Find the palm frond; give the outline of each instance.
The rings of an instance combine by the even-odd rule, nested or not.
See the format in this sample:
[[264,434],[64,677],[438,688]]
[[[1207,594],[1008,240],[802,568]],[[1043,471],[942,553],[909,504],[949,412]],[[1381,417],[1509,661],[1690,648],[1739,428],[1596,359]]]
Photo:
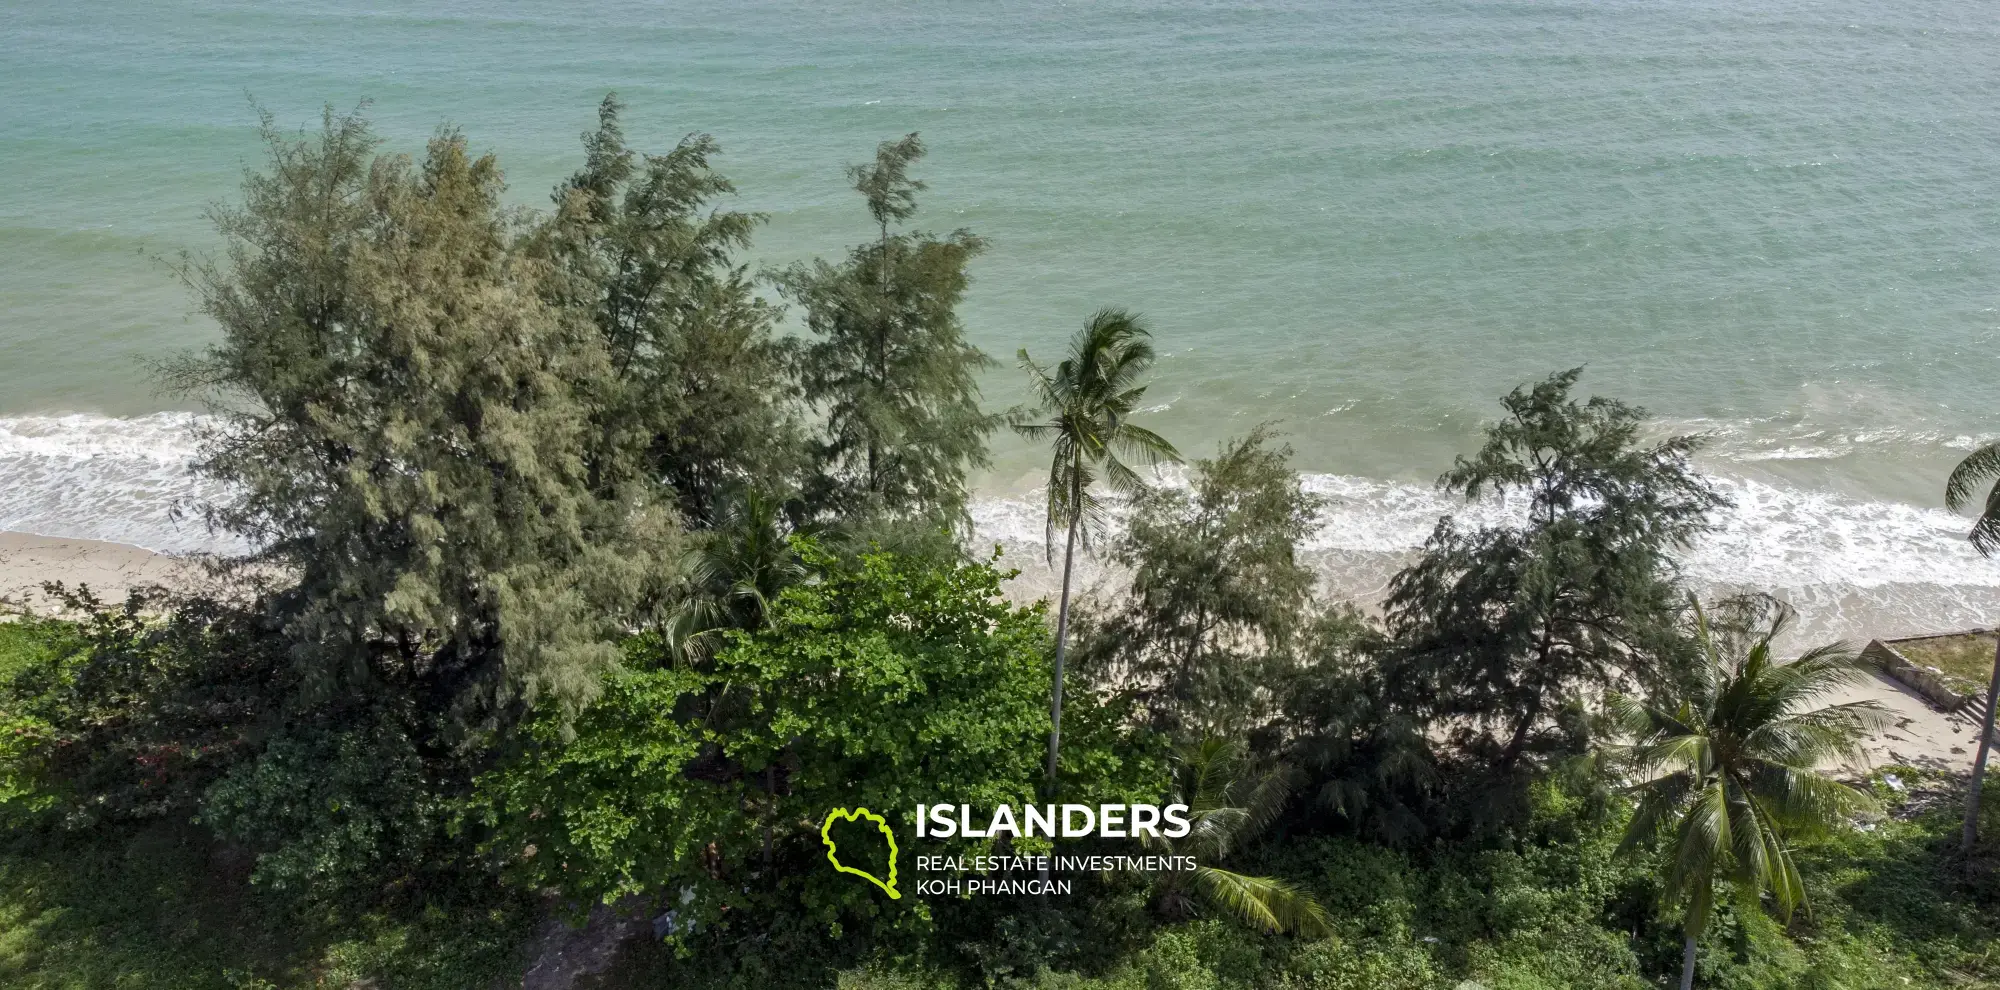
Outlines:
[[1017,420],[1009,424],[1010,428],[1019,435],[1030,440],[1040,441],[1060,435],[1061,429],[1060,424],[1045,422],[1037,422]]
[[1630,761],[1642,772],[1654,772],[1664,768],[1673,768],[1678,771],[1692,773],[1703,776],[1712,771],[1714,760],[1713,740],[1705,734],[1690,733],[1672,736],[1653,744],[1635,747]]
[[1692,774],[1681,772],[1650,780],[1638,789],[1640,799],[1618,847],[1620,853],[1626,853],[1651,843],[1681,811],[1695,785],[1696,778]]
[[1239,748],[1228,740],[1215,736],[1205,736],[1200,739],[1177,747],[1174,756],[1182,800],[1196,813],[1227,806],[1229,788],[1236,778],[1241,757]]
[[1674,830],[1663,894],[1676,899],[1682,899],[1714,882],[1717,866],[1727,862],[1736,844],[1725,785],[1720,781],[1710,781],[1698,789]]
[[[1088,493],[1100,476],[1116,492],[1140,491],[1144,482],[1119,455],[1148,463],[1178,456],[1163,438],[1125,419],[1144,386],[1135,384],[1156,357],[1143,318],[1123,310],[1106,307],[1093,315],[1071,339],[1067,355],[1052,369],[1037,364],[1024,349],[1018,355],[1021,367],[1029,373],[1033,409],[1016,414],[1012,427],[1019,435],[1049,444],[1052,449],[1047,524],[1051,561],[1055,531],[1073,523],[1102,523],[1104,514]],[[1087,545],[1094,525],[1080,526],[1079,537]]]
[[1852,786],[1807,769],[1773,766],[1761,768],[1750,777],[1750,789],[1763,810],[1782,831],[1796,836],[1822,833],[1835,823],[1876,810],[1879,805],[1872,796]]
[[1989,555],[2000,548],[2000,485],[1996,485],[1989,493],[1983,510],[1968,537],[1973,546],[1983,555]]
[[1332,933],[1331,923],[1324,909],[1317,902],[1288,882],[1271,877],[1253,877],[1213,867],[1199,867],[1195,872],[1197,888],[1205,899],[1222,912],[1261,929],[1272,932],[1293,932],[1308,937],[1323,937]]
[[1781,824],[1768,805],[1754,794],[1747,794],[1737,805],[1738,856],[1732,881],[1746,901],[1754,904],[1757,890],[1769,891],[1782,919],[1788,919],[1805,898],[1803,885]]
[[1606,697],[1605,709],[1615,728],[1628,737],[1645,738],[1653,733],[1655,723],[1649,706],[1634,696],[1613,692]]
[[1229,856],[1234,849],[1238,839],[1246,834],[1251,820],[1248,811],[1239,807],[1223,807],[1200,811],[1190,811],[1190,831],[1184,841],[1190,846],[1219,858]]
[[1279,763],[1258,776],[1241,803],[1247,814],[1244,831],[1252,835],[1261,833],[1277,820],[1289,802],[1292,795],[1303,780],[1303,774],[1288,764]]
[[1632,743],[1620,751],[1641,774],[1652,774],[1630,788],[1640,800],[1619,849],[1623,853],[1662,837],[1666,843],[1662,897],[1681,911],[1686,933],[1698,936],[1707,924],[1717,883],[1728,881],[1749,905],[1767,893],[1777,913],[1786,917],[1804,904],[1805,891],[1790,845],[1795,838],[1821,833],[1872,807],[1869,796],[1820,772],[1831,760],[1861,758],[1864,734],[1889,722],[1889,713],[1871,700],[1812,707],[1813,700],[1866,674],[1851,650],[1841,644],[1820,645],[1787,664],[1776,659],[1772,645],[1788,611],[1764,601],[1724,601],[1713,617],[1698,601],[1692,603],[1689,635],[1702,657],[1693,686],[1643,702],[1618,696],[1608,700],[1607,710]]
[[1954,469],[1948,477],[1944,494],[1946,507],[1954,511],[1961,511],[1971,503],[1978,488],[1984,483],[2000,479],[2000,442],[1992,442],[1978,448],[1964,458]]
[[1173,444],[1162,436],[1148,429],[1127,422],[1122,424],[1112,439],[1112,446],[1121,454],[1148,464],[1179,463],[1181,456]]
[[[2000,478],[2000,441],[1984,445],[1971,453],[1958,464],[1947,479],[1945,497],[1946,507],[1959,512],[1971,504],[1978,488],[1983,484]],[[1982,555],[1989,555],[2000,549],[2000,484],[1995,484],[1988,492],[1983,502],[1981,513],[1969,535],[1969,540]]]
[[1809,769],[1834,761],[1858,762],[1865,757],[1864,734],[1893,725],[1894,714],[1873,699],[1834,705],[1781,718],[1756,727],[1744,738],[1743,749],[1746,755],[1781,766]]
[[1143,478],[1114,454],[1107,453],[1098,460],[1103,468],[1106,483],[1114,492],[1125,493],[1141,492],[1147,487]]
[[1787,712],[1812,699],[1864,681],[1871,675],[1855,651],[1842,642],[1812,648],[1791,662],[1770,665],[1760,673],[1764,683],[1758,686],[1758,692],[1769,699],[1773,706]]

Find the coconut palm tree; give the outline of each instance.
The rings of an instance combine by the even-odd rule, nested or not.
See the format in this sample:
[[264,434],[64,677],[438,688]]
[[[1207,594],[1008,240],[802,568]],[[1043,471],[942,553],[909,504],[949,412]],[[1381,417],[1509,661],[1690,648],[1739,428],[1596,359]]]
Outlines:
[[[1178,840],[1146,835],[1139,840],[1151,853],[1194,857],[1196,863],[1219,861],[1266,829],[1281,811],[1297,780],[1297,773],[1283,764],[1257,768],[1246,758],[1242,745],[1211,736],[1178,747],[1173,754],[1173,788],[1168,801],[1187,805],[1190,831]],[[1231,916],[1269,932],[1289,931],[1314,938],[1332,933],[1327,914],[1317,902],[1282,879],[1246,875],[1212,866],[1198,865],[1191,869],[1153,873],[1151,904],[1158,912],[1173,918],[1195,917],[1205,908]]]
[[[1996,700],[2000,700],[2000,639],[1996,639],[1995,658],[1990,678],[1980,736],[1971,773],[1961,839],[1961,851],[1969,854],[1976,840],[1983,780],[1995,727]],[[1957,512],[1970,505],[1980,484],[2000,478],[2000,441],[1982,446],[1960,462],[1948,478],[1944,499],[1948,508]],[[1980,509],[1980,513],[1969,535],[1969,541],[1982,556],[1990,556],[2000,548],[2000,482],[1989,487]]]
[[1014,429],[1027,438],[1048,443],[1053,451],[1047,490],[1046,547],[1052,565],[1057,530],[1065,531],[1062,582],[1058,611],[1047,767],[1047,784],[1053,793],[1058,765],[1064,665],[1073,561],[1080,540],[1086,545],[1103,520],[1104,506],[1093,490],[1100,479],[1114,492],[1130,492],[1143,487],[1143,481],[1126,459],[1152,464],[1179,460],[1179,454],[1168,440],[1130,421],[1148,387],[1139,380],[1156,358],[1150,332],[1139,315],[1109,308],[1098,311],[1072,339],[1068,354],[1052,371],[1034,363],[1024,348],[1019,353],[1020,364],[1031,373],[1035,405],[1031,413],[1046,419],[1014,423]]
[[1792,842],[1823,833],[1873,803],[1867,795],[1820,772],[1832,760],[1862,760],[1861,735],[1888,722],[1888,713],[1872,700],[1810,708],[1813,698],[1866,675],[1854,654],[1840,644],[1818,647],[1787,663],[1773,659],[1771,643],[1788,622],[1789,612],[1767,600],[1731,602],[1719,629],[1695,603],[1695,639],[1701,657],[1692,688],[1646,701],[1612,697],[1609,711],[1635,742],[1623,750],[1640,780],[1632,788],[1640,800],[1620,848],[1624,852],[1663,838],[1663,901],[1681,912],[1684,949],[1680,990],[1692,987],[1697,939],[1709,920],[1718,883],[1728,882],[1745,905],[1756,905],[1765,892],[1783,919],[1803,903],[1804,890],[1792,853]]
[[682,562],[684,584],[666,611],[660,627],[671,659],[676,662],[707,661],[727,629],[755,630],[764,627],[770,604],[783,588],[804,580],[808,570],[791,544],[780,501],[750,489],[733,493],[723,502],[713,527],[697,535],[695,545]]

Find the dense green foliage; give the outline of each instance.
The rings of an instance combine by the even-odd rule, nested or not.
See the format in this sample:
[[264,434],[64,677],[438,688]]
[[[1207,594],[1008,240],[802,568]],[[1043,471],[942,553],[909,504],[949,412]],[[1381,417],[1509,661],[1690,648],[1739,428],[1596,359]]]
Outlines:
[[606,473],[607,458],[593,463],[595,384],[607,378],[610,357],[602,337],[542,298],[552,270],[522,250],[500,201],[502,175],[492,157],[473,158],[459,134],[440,133],[419,165],[400,155],[380,155],[364,121],[329,115],[320,137],[291,140],[266,127],[272,170],[246,178],[244,205],[217,210],[216,225],[229,240],[227,262],[188,268],[205,310],[222,327],[222,342],[172,370],[174,384],[214,400],[226,419],[206,440],[200,469],[241,494],[212,512],[214,522],[263,543],[259,558],[297,574],[284,621],[315,687],[328,694],[394,683],[413,695],[451,699],[466,724],[482,724],[547,695],[573,710],[595,694],[600,675],[617,660],[612,637],[673,544],[675,531],[654,485]]
[[1285,681],[1310,615],[1315,578],[1297,554],[1324,500],[1304,492],[1289,464],[1290,448],[1272,447],[1270,431],[1260,427],[1242,439],[1225,445],[1215,459],[1196,462],[1191,486],[1148,489],[1135,500],[1125,529],[1112,548],[1112,558],[1132,571],[1129,593],[1102,615],[1091,616],[1079,644],[1079,662],[1099,680],[1138,695],[1160,726],[1177,733],[1241,735],[1266,723],[1277,700],[1269,689]]
[[1149,897],[1156,910],[1169,917],[1188,919],[1210,911],[1242,920],[1259,929],[1272,932],[1293,932],[1316,937],[1332,933],[1325,909],[1286,880],[1268,877],[1253,877],[1218,865],[1270,827],[1283,811],[1294,776],[1284,764],[1261,764],[1247,754],[1247,747],[1212,735],[1176,748],[1167,799],[1187,805],[1193,825],[1189,835],[1180,838],[1156,837],[1143,840],[1148,848],[1195,857],[1196,869],[1161,873],[1154,881]]
[[[665,887],[681,892],[677,909],[692,924],[748,926],[795,914],[848,930],[929,926],[931,907],[914,899],[883,905],[870,889],[824,869],[818,829],[829,808],[858,806],[903,812],[943,795],[981,806],[1033,803],[1048,668],[1042,611],[1009,607],[999,594],[1000,575],[985,565],[868,554],[847,562],[806,547],[818,580],[784,591],[763,630],[736,633],[709,665],[661,664],[651,639],[635,640],[629,672],[613,679],[610,696],[565,731],[552,716],[530,727],[528,747],[480,780],[480,798],[500,827],[493,844],[516,862],[509,870],[530,886],[608,898]],[[1111,713],[1084,711],[1071,773],[1076,800],[1137,800],[1158,775],[1143,749],[1126,742]],[[936,853],[990,852],[991,839],[938,845]]]
[[622,104],[608,96],[599,109],[599,129],[585,136],[586,165],[555,190],[555,210],[530,240],[530,251],[557,266],[546,295],[562,312],[587,319],[602,335],[611,373],[592,384],[599,392],[593,411],[596,442],[588,449],[593,483],[607,486],[637,470],[670,488],[684,519],[710,523],[726,490],[741,485],[769,488],[783,483],[795,465],[801,440],[787,366],[790,352],[771,335],[778,310],[756,296],[754,281],[734,254],[747,247],[761,217],[713,205],[735,188],[710,166],[719,149],[708,135],[691,136],[664,155],[640,155],[627,145],[619,121]]
[[[1179,454],[1136,422],[1154,349],[1143,321],[1116,308],[1096,313],[1053,369],[1034,365],[1022,432],[1049,445],[1048,552],[1065,566],[1057,609],[1008,601],[1007,573],[961,546],[969,484],[995,423],[975,385],[985,365],[957,316],[982,239],[912,231],[922,145],[911,134],[850,171],[876,232],[842,257],[755,276],[741,263],[760,218],[728,208],[716,143],[697,134],[660,156],[629,148],[612,98],[548,213],[502,209],[499,166],[445,130],[418,162],[379,150],[362,119],[329,114],[318,136],[268,135],[271,160],[217,216],[227,254],[183,269],[222,338],[169,370],[169,381],[218,405],[201,468],[233,492],[207,518],[258,544],[223,597],[143,589],[117,604],[70,592],[64,614],[0,621],[0,982],[10,986],[468,988],[515,984],[586,915],[632,926],[597,987],[1575,990],[1655,986],[1691,957],[1701,987],[1962,987],[2000,982],[2000,853],[1951,842],[1959,782],[1903,767],[1870,781],[1877,804],[1816,773],[1821,757],[1849,752],[1866,713],[1812,708],[1809,696],[1850,667],[1828,651],[1778,663],[1766,627],[1709,625],[1674,567],[1721,500],[1688,464],[1697,437],[1650,442],[1643,413],[1609,398],[1575,399],[1575,370],[1512,392],[1484,444],[1440,479],[1446,492],[1515,506],[1519,524],[1464,530],[1448,517],[1393,582],[1380,614],[1321,598],[1301,554],[1324,502],[1304,490],[1277,435],[1260,427],[1194,467],[1187,487],[1152,487],[1136,469]],[[866,806],[906,825],[920,803],[1035,804],[1187,803],[1187,836],[931,839],[921,853],[1192,854],[1198,869],[1064,870],[1067,895],[919,895],[906,857],[901,898],[830,868],[822,827],[849,866],[888,872],[880,830],[827,812]],[[1098,537],[1120,568],[1099,597],[1079,602],[1078,664],[1065,669],[1072,563]],[[784,308],[793,303],[804,334],[777,334]]]
[[1685,545],[1706,527],[1706,514],[1723,501],[1687,463],[1698,439],[1678,436],[1648,445],[1640,440],[1643,412],[1602,396],[1579,402],[1571,397],[1580,368],[1516,390],[1501,401],[1507,416],[1488,430],[1487,441],[1475,455],[1461,458],[1439,485],[1468,499],[1513,495],[1525,501],[1525,524],[1460,530],[1449,517],[1441,520],[1416,562],[1394,578],[1385,605],[1388,629],[1397,646],[1384,656],[1390,702],[1449,739],[1446,755],[1488,792],[1479,813],[1505,815],[1521,793],[1522,770],[1544,769],[1586,752],[1592,742],[1585,714],[1595,693],[1630,687],[1651,690],[1672,682],[1685,659],[1677,629],[1684,600],[1669,552]]

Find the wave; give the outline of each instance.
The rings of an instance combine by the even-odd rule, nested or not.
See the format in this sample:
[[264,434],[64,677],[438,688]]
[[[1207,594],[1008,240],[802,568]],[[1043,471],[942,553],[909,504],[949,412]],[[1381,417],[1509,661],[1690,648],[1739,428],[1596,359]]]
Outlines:
[[[1659,432],[1702,434],[1706,439],[1705,455],[1724,461],[1751,463],[1761,461],[1808,460],[1833,460],[1848,457],[1872,457],[1926,450],[1958,458],[1979,447],[2000,440],[2000,434],[1970,434],[1945,428],[1855,428],[1851,411],[1840,419],[1797,412],[1743,420],[1687,419],[1658,421],[1655,425]],[[1920,421],[1928,417],[1894,410],[1898,417]]]
[[196,454],[193,433],[199,417],[190,413],[157,413],[132,418],[112,418],[83,414],[0,418],[0,530],[119,542],[167,553],[243,552],[249,544],[226,534],[211,533],[199,520],[198,506],[226,495],[224,488],[195,476],[189,468]]
[[[1696,591],[1708,595],[1754,590],[1771,593],[1791,603],[1800,613],[1794,642],[1887,637],[1993,624],[2000,616],[2000,563],[1980,557],[1965,540],[1969,520],[1942,509],[1860,498],[1713,473],[1708,477],[1732,503],[1713,517],[1714,528],[1677,557],[1683,575]],[[1443,516],[1450,515],[1463,527],[1515,524],[1525,516],[1522,500],[1489,499],[1468,503],[1431,487],[1348,475],[1306,474],[1303,487],[1329,500],[1301,552],[1332,596],[1370,603],[1382,598],[1391,576],[1414,556]],[[980,499],[971,509],[978,540],[1003,546],[1008,565],[1022,569],[1036,592],[1052,591],[1055,583],[1044,562],[1043,502],[1031,497]],[[1086,588],[1108,573],[1102,566],[1085,565],[1080,584]]]
[[[1981,558],[1963,539],[1968,521],[1942,509],[1867,499],[1722,474],[1711,477],[1733,504],[1717,516],[1715,529],[1680,559],[1686,576],[1700,588],[1757,588],[1782,594],[1800,605],[1810,625],[1844,635],[1880,635],[1991,621],[2000,615],[2000,564]],[[130,418],[72,415],[0,418],[0,529],[126,543],[164,552],[242,552],[248,544],[226,534],[211,533],[199,522],[198,505],[227,495],[221,486],[193,475],[195,414],[160,413]],[[1520,503],[1489,499],[1468,505],[1429,486],[1347,475],[1307,474],[1304,486],[1328,500],[1319,525],[1303,549],[1336,594],[1369,599],[1427,538],[1441,516],[1454,514],[1462,525],[1504,525],[1520,518]],[[1007,547],[1009,564],[1033,571],[1043,560],[1042,501],[1033,493],[1015,497],[986,495],[971,508],[977,541]]]
[[[1980,557],[1964,539],[1970,521],[1943,509],[1861,499],[1713,474],[1710,479],[1732,504],[1717,514],[1715,525],[1680,562],[1688,575],[1700,581],[1780,588],[1842,583],[1868,588],[1903,583],[1931,583],[2000,588],[2000,564]],[[1431,487],[1344,475],[1305,474],[1304,488],[1327,499],[1317,530],[1304,544],[1304,551],[1401,554],[1420,548],[1442,516],[1453,515],[1463,527],[1514,524],[1524,517],[1523,501],[1490,499],[1469,503]],[[1008,545],[1039,546],[1043,541],[1042,502],[1035,498],[983,499],[973,509],[976,530],[980,537]]]

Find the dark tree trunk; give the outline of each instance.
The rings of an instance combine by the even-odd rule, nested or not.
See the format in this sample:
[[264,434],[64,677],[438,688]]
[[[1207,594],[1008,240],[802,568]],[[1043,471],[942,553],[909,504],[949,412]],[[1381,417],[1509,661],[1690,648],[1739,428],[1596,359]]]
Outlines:
[[1523,714],[1499,759],[1501,770],[1512,770],[1524,750],[1531,731],[1540,714],[1543,696],[1539,691],[1530,703],[1528,708]]

